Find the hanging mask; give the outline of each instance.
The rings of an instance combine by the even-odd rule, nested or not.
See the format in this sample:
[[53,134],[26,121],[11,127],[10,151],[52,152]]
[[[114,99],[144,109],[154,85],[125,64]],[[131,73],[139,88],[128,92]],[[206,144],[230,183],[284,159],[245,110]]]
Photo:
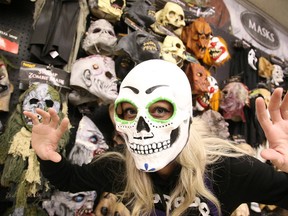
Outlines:
[[[146,172],[154,172],[160,170],[176,158],[186,144],[189,136],[189,128],[192,116],[192,98],[190,85],[184,72],[173,63],[158,59],[154,59],[140,63],[133,68],[124,79],[120,87],[119,95],[115,102],[115,118],[116,130],[121,134],[124,139],[128,149],[133,157],[137,168]],[[163,114],[169,114],[169,118],[160,119]]]
[[76,89],[80,88],[82,90],[87,90],[87,91],[101,99],[103,103],[109,104],[115,100],[118,94],[117,89],[117,80],[115,70],[115,64],[113,59],[109,57],[100,55],[90,55],[90,56],[78,59],[73,63],[71,71],[70,84],[71,87]]
[[165,60],[173,63],[180,67],[182,67],[185,59],[186,59],[185,53],[186,49],[185,45],[183,43],[178,37],[174,36],[166,36],[161,47],[160,57]]
[[157,33],[162,35],[166,35],[170,34],[165,31],[167,31],[173,34],[175,31],[177,36],[178,35],[178,31],[185,26],[185,22],[184,18],[185,18],[184,12],[182,7],[176,3],[172,2],[167,2],[164,7],[164,8],[156,12],[155,16],[156,20],[156,22],[150,26]]
[[[47,111],[49,107],[55,109],[58,114],[60,111],[62,102],[61,101],[61,97],[60,92],[55,89],[51,86],[47,84],[42,83],[40,84],[34,84],[30,86],[28,90],[25,91],[21,97],[23,97],[22,109],[29,112],[36,113],[36,108],[38,108],[42,109],[46,111]],[[32,120],[24,115],[22,115],[23,118],[27,128],[32,130]],[[40,121],[42,118],[41,116],[37,114],[37,115]]]
[[284,82],[284,73],[281,67],[282,66],[276,65],[274,63],[272,73],[272,78],[271,83],[276,84],[274,85],[279,86],[280,84],[280,83]]
[[220,66],[226,62],[230,59],[230,55],[228,49],[227,44],[223,38],[218,36],[219,37],[213,37],[211,38],[205,54],[203,58],[203,62],[208,65],[212,66],[212,65],[216,66]]
[[271,97],[271,93],[268,89],[262,88],[256,88],[258,89],[254,89],[249,92],[249,97],[257,97],[259,96],[263,98],[267,108],[270,102]]
[[92,215],[93,209],[94,201],[96,197],[96,192],[94,191],[88,191],[76,193],[72,193],[59,191],[55,191],[51,197],[51,200],[45,200],[42,202],[42,206],[48,213],[48,215],[61,215],[70,216],[83,215],[81,216],[88,215]]
[[248,53],[248,63],[252,69],[257,70],[257,64],[258,60],[256,56],[256,50],[252,48],[251,48]]
[[8,112],[9,110],[9,105],[12,92],[13,94],[14,88],[14,87],[12,83],[10,82],[6,66],[2,60],[0,60],[0,111]]
[[191,86],[193,95],[201,94],[209,92],[208,91],[208,89],[209,83],[207,79],[209,73],[201,64],[197,63],[189,63],[186,68],[185,71]]
[[212,134],[212,136],[217,136],[223,139],[228,139],[228,138],[230,135],[228,126],[230,125],[225,121],[224,117],[218,112],[210,109],[206,111],[201,115],[201,119],[202,119],[207,123]]
[[95,156],[103,153],[108,149],[108,145],[106,143],[103,135],[96,125],[93,123],[91,119],[86,116],[83,116],[79,123],[78,129],[76,135],[75,143],[69,155],[69,160],[71,160],[74,164],[78,164],[80,165],[89,163]]
[[105,19],[111,22],[114,22],[119,21],[123,13],[123,11],[126,6],[126,0],[88,0],[89,9],[94,16],[101,19]]
[[244,112],[244,107],[249,104],[249,94],[248,87],[243,84],[244,83],[238,82],[231,82],[226,85],[222,90],[222,94],[221,98],[220,107],[223,111],[223,115],[225,119],[231,119],[232,121],[239,122],[239,121],[246,122],[246,120]]
[[204,56],[209,44],[211,36],[212,36],[212,31],[210,26],[203,17],[200,17],[195,20],[188,26],[184,27],[181,35],[181,39],[184,43],[185,44],[188,51],[188,52],[192,52],[196,57],[198,59],[203,59]]
[[104,19],[100,19],[91,23],[91,24],[88,29],[88,32],[86,32],[86,36],[84,40],[83,39],[82,47],[89,55],[98,54],[109,56],[113,55],[113,51],[115,46],[117,42],[117,38],[115,34],[113,26],[106,20]]
[[128,35],[121,38],[118,43],[115,49],[117,55],[123,55],[128,54],[131,59],[137,64],[146,60],[153,59],[159,59],[160,57],[160,45],[156,38],[147,32],[138,30],[128,34]]
[[[145,1],[128,1],[127,3],[127,7],[124,9],[124,13],[123,14],[125,18],[127,17],[137,24],[141,28],[147,28],[155,22],[155,12],[156,14],[155,7],[155,0],[148,0],[150,1],[145,0]],[[130,5],[128,5],[129,3],[130,2]]]
[[220,97],[220,91],[219,87],[218,82],[213,76],[209,75],[207,78],[208,82],[209,82],[208,91],[209,100],[210,108],[215,111],[218,111],[219,107]]
[[272,72],[274,68],[271,62],[266,59],[266,58],[261,56],[259,59],[259,65],[258,74],[259,76],[264,78],[269,79],[272,77]]

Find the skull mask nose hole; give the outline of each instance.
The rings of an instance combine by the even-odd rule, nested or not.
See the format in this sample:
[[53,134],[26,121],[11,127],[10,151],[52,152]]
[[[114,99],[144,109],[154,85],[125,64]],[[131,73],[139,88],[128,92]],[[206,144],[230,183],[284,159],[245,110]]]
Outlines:
[[137,124],[137,132],[139,132],[143,130],[147,130],[145,131],[150,132],[150,128],[146,122],[145,121],[143,117],[140,117]]

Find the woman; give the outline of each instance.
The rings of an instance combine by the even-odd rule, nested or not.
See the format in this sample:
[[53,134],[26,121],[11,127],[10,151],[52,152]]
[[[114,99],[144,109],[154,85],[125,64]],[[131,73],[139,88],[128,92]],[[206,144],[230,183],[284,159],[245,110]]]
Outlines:
[[59,125],[59,118],[52,108],[47,112],[37,108],[37,113],[43,118],[39,121],[37,114],[23,112],[27,117],[31,118],[33,123],[32,138],[32,145],[39,158],[42,173],[60,190],[67,190],[71,192],[94,190],[99,194],[105,191],[117,194],[133,215],[208,215],[230,215],[233,210],[242,203],[253,201],[266,204],[274,204],[284,208],[288,208],[288,95],[281,102],[282,89],[275,89],[269,107],[271,121],[268,116],[263,99],[259,98],[257,102],[257,116],[265,132],[271,148],[264,151],[261,156],[272,161],[275,166],[285,172],[276,172],[274,168],[257,160],[243,153],[227,141],[213,137],[207,132],[206,125],[197,118],[192,117],[192,106],[191,89],[185,73],[175,65],[163,60],[155,59],[140,63],[130,71],[121,84],[118,97],[115,102],[115,121],[116,129],[124,139],[127,147],[126,154],[108,153],[88,165],[79,166],[70,164],[64,157],[57,153],[57,144],[62,135],[68,129],[69,119],[64,119]]

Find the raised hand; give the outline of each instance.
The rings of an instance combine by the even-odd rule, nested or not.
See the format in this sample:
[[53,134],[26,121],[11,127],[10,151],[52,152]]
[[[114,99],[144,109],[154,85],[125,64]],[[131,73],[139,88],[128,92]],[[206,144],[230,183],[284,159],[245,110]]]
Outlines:
[[[38,156],[43,160],[50,160],[54,162],[59,162],[61,159],[61,155],[57,151],[58,143],[61,138],[65,132],[68,128],[69,122],[68,118],[64,118],[59,126],[59,117],[54,109],[50,108],[49,107],[48,112],[38,108],[36,110],[37,114],[26,111],[22,113],[31,119],[33,124],[31,142],[33,148]],[[37,115],[38,114],[42,116],[42,120],[40,123]]]
[[257,117],[265,133],[267,139],[269,143],[269,149],[266,149],[261,152],[261,156],[266,159],[271,161],[277,168],[283,171],[288,172],[288,94],[286,94],[282,101],[283,88],[278,88],[274,90],[269,103],[268,109],[270,116],[268,114],[263,98],[257,98],[256,103],[256,107]]

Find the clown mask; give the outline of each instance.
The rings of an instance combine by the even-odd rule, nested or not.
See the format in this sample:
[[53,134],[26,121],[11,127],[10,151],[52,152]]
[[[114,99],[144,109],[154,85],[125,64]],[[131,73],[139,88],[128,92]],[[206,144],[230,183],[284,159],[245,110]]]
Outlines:
[[124,139],[128,149],[134,159],[136,167],[140,170],[147,172],[154,172],[163,168],[176,158],[186,144],[189,136],[189,128],[192,116],[192,98],[190,85],[184,72],[173,63],[158,59],[153,59],[141,63],[136,66],[130,71],[121,84],[119,95],[115,102],[115,111],[114,113],[116,128]]
[[227,45],[223,38],[219,37],[212,37],[210,40],[208,47],[208,48],[203,59],[203,62],[206,64],[211,66],[212,65],[219,66],[223,64],[229,60],[230,58],[230,54],[229,54]]

